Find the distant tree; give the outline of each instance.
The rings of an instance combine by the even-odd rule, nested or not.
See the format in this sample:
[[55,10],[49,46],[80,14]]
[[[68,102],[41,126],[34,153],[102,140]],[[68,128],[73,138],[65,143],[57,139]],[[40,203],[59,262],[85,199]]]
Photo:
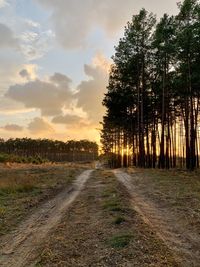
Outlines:
[[16,155],[24,157],[34,157],[39,156],[39,157],[48,159],[52,161],[56,161],[60,162],[65,161],[91,161],[97,159],[98,155],[98,145],[94,142],[86,140],[76,141],[71,140],[67,142],[64,142],[56,140],[55,141],[47,139],[42,139],[18,138],[16,139],[9,139],[5,142],[2,138],[0,141],[0,153],[4,153]]

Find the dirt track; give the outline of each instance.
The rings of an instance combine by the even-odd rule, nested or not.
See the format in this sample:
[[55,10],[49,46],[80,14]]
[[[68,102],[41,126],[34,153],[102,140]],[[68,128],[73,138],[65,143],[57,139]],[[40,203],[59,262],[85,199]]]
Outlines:
[[36,257],[37,257],[36,251],[51,229],[57,225],[68,207],[77,197],[92,173],[92,170],[86,170],[79,176],[78,176],[73,185],[69,188],[64,190],[54,198],[44,204],[33,214],[25,221],[22,223],[16,231],[8,235],[3,237],[0,241],[0,266],[5,267],[13,267],[32,266]]
[[90,179],[78,197],[69,208],[56,228],[53,229],[40,250],[40,255],[36,266],[45,267],[127,267],[181,267],[175,260],[171,252],[162,241],[160,241],[149,226],[145,224],[138,214],[131,207],[131,202],[126,190],[111,172],[107,170],[97,170],[92,174]]
[[[199,267],[200,257],[199,246],[200,248],[200,239],[198,235],[187,231],[183,224],[178,221],[177,216],[168,209],[157,203],[140,191],[134,184],[134,180],[138,179],[135,174],[131,176],[120,170],[115,170],[114,174],[109,170],[102,170],[97,170],[91,175],[94,170],[87,170],[77,177],[73,185],[65,189],[55,197],[43,204],[18,227],[16,231],[4,236],[0,240],[0,266],[5,267],[44,266],[65,266],[69,267],[84,266],[104,266],[108,267],[147,266],[170,266]],[[112,241],[119,242],[121,237],[130,239],[125,246],[120,249],[116,247],[112,247]],[[115,222],[122,220],[119,224]],[[86,183],[90,176],[90,181]]]
[[176,219],[176,214],[172,214],[168,209],[164,209],[137,191],[137,188],[133,185],[134,177],[131,176],[121,170],[115,170],[114,173],[118,179],[126,188],[130,195],[132,199],[132,205],[134,209],[138,212],[145,223],[150,226],[150,228],[154,230],[158,237],[160,239],[168,246],[170,250],[174,252],[176,258],[178,258],[182,266],[189,267],[200,267],[200,236],[193,234],[189,233]]

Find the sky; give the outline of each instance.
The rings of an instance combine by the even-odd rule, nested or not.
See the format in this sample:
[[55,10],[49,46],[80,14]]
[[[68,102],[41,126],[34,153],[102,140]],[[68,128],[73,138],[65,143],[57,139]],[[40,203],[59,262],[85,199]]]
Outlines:
[[149,11],[155,13],[158,19],[165,13],[177,14],[177,3],[173,0],[89,0],[0,0],[0,137],[6,139],[20,137],[43,138],[56,139],[65,141],[69,139],[88,139],[99,142],[99,130],[102,117],[105,112],[102,102],[108,81],[109,69],[111,62],[111,57],[114,53],[114,47],[122,36],[124,27],[134,14],[144,7]]

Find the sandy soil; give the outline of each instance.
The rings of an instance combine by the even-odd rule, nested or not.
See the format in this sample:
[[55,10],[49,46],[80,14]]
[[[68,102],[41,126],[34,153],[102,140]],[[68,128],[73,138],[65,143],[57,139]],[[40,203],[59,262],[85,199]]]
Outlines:
[[49,231],[58,224],[62,217],[64,213],[69,206],[77,197],[84,186],[89,177],[93,170],[86,170],[79,176],[78,176],[73,185],[69,188],[65,189],[54,198],[45,203],[37,209],[35,213],[33,214],[25,221],[19,226],[17,230],[10,234],[3,237],[0,241],[0,266],[7,267],[13,267],[32,266],[35,259],[37,255],[36,251],[46,237]]
[[200,267],[200,233],[196,232],[192,232],[187,229],[184,224],[179,221],[177,215],[173,211],[162,205],[162,203],[158,203],[152,200],[148,195],[144,195],[142,191],[137,188],[134,184],[138,178],[136,174],[129,175],[121,170],[115,170],[114,172],[119,181],[125,186],[131,197],[132,203],[133,208],[138,212],[143,220],[150,228],[154,230],[158,237],[160,239],[167,245],[174,254],[176,258],[180,261],[182,266],[189,267]]

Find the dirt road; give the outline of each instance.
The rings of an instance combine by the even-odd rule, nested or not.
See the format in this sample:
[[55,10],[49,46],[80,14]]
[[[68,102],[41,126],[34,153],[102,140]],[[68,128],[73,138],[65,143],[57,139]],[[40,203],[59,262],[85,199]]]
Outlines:
[[111,171],[101,170],[96,170],[91,177],[77,199],[68,209],[58,226],[52,230],[40,252],[36,267],[118,267],[177,267],[179,266],[173,257],[170,250],[159,240],[148,226],[143,221],[140,217],[131,207],[130,200],[125,189]]
[[161,205],[152,201],[146,196],[142,195],[137,189],[137,187],[132,183],[138,178],[133,175],[131,176],[121,170],[115,170],[114,173],[120,182],[125,186],[131,197],[133,207],[149,227],[154,230],[159,239],[161,239],[174,253],[176,258],[178,258],[182,266],[189,267],[200,267],[200,238],[199,234],[195,233],[188,232],[186,228],[177,220],[176,215],[172,213]]
[[79,176],[77,178],[71,187],[67,189],[65,189],[53,199],[47,202],[37,209],[37,211],[33,214],[25,221],[20,225],[16,231],[8,235],[3,237],[0,241],[0,266],[5,267],[12,267],[33,266],[29,262],[33,263],[37,256],[36,251],[41,244],[44,240],[50,230],[58,224],[62,217],[64,213],[69,206],[76,198],[84,187],[85,183],[89,178],[93,170],[86,170]]
[[37,267],[75,267],[79,266],[102,267],[172,267],[199,267],[200,258],[199,249],[199,236],[187,231],[184,225],[179,222],[176,215],[167,208],[154,201],[138,189],[135,182],[139,177],[129,175],[120,170],[111,171],[98,168],[94,171],[87,170],[77,177],[74,183],[70,185],[55,197],[39,206],[35,212],[30,211],[31,215],[18,226],[17,230],[0,238],[0,267],[7,267]]

